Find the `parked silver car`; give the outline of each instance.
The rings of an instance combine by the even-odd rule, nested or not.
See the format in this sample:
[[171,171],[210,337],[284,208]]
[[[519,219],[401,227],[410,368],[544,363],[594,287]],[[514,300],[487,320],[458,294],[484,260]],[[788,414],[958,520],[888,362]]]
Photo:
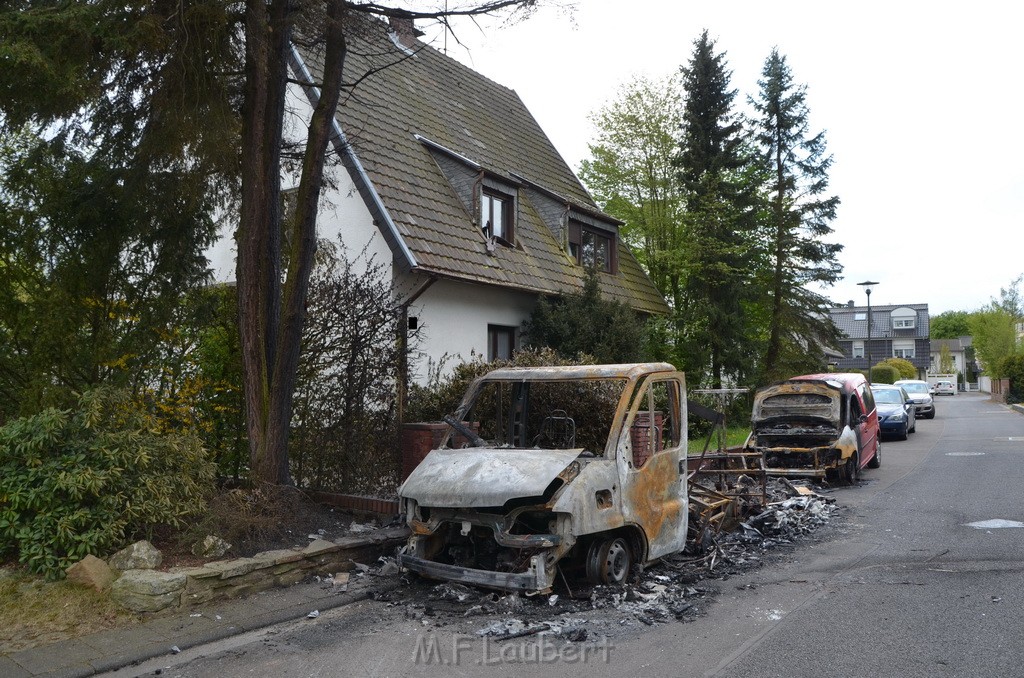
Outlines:
[[941,380],[935,383],[935,395],[956,395],[956,387],[951,381]]
[[893,385],[902,386],[914,403],[917,418],[933,419],[935,416],[935,408],[929,385],[926,381],[920,380],[896,380]]

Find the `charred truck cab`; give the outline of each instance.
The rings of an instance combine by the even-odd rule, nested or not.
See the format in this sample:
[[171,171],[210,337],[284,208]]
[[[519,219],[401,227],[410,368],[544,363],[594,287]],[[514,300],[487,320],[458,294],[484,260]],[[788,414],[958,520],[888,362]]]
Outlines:
[[425,576],[498,589],[546,592],[551,588],[560,569],[564,577],[584,577],[594,584],[623,582],[634,563],[649,563],[684,548],[687,531],[685,376],[666,363],[645,364],[497,369],[473,382],[454,416],[446,418],[450,428],[439,449],[432,450],[399,489],[401,507],[412,534],[398,556],[399,566]]
[[837,373],[800,376],[760,389],[755,396],[751,420],[752,432],[745,447],[763,454],[768,474],[822,478],[831,475],[848,482],[856,480],[862,466],[878,467],[880,458],[879,425],[873,395],[863,375],[852,373]]

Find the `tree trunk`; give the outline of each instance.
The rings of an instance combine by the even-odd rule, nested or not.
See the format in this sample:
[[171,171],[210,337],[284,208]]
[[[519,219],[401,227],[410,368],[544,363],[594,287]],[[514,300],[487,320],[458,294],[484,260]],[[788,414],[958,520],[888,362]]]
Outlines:
[[326,35],[325,74],[320,100],[313,113],[308,132],[285,283],[281,285],[281,149],[292,4],[290,0],[248,0],[246,16],[246,86],[242,136],[242,204],[239,223],[237,272],[239,316],[251,474],[254,480],[276,484],[290,483],[287,448],[297,368],[301,345],[305,303],[316,245],[316,215],[322,182],[326,150],[339,97],[346,46],[342,28],[344,4],[341,0],[329,2]]

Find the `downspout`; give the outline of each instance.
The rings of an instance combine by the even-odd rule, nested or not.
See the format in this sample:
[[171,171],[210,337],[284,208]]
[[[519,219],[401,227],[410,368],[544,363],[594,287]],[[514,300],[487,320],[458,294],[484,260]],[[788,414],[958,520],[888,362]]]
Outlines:
[[420,284],[408,298],[399,305],[399,316],[396,331],[396,338],[398,346],[398,372],[396,400],[396,417],[399,427],[404,423],[408,394],[409,373],[408,354],[409,308],[420,296],[436,282],[438,278],[430,275],[427,280]]

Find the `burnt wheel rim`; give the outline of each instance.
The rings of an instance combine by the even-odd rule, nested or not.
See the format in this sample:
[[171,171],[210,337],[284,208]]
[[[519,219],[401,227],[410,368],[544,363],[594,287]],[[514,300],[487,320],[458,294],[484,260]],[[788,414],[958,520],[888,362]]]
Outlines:
[[630,555],[628,546],[622,538],[617,538],[609,543],[604,551],[602,561],[602,579],[608,583],[619,583],[625,580],[629,570],[630,562]]

